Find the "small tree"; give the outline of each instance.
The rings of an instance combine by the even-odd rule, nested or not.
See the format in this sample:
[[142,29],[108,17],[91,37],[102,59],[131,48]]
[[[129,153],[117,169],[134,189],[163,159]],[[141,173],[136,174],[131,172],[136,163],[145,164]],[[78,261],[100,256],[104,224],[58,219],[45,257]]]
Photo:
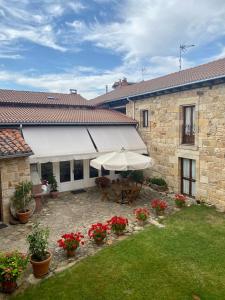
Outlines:
[[32,199],[32,183],[27,181],[22,181],[24,182],[21,182],[16,186],[14,194],[12,198],[11,199],[13,206],[15,207],[17,211],[21,212],[25,212],[28,210],[28,206]]
[[56,179],[54,175],[51,175],[48,180],[48,184],[49,183],[51,187],[51,191],[54,192],[58,190],[58,185]]

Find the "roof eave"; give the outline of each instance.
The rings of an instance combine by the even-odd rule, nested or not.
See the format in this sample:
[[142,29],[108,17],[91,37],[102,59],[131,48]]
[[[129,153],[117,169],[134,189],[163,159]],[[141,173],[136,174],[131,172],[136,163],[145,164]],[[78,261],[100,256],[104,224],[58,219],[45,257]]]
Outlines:
[[0,160],[3,159],[14,158],[27,157],[34,154],[32,151],[27,153],[10,154],[2,155],[0,153]]

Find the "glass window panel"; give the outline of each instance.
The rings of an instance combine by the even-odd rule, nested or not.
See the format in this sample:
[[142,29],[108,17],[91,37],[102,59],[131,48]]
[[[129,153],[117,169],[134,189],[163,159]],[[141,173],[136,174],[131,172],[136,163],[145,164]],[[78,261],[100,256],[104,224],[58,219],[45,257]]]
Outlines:
[[192,196],[195,196],[196,192],[196,183],[194,182],[190,183],[192,184]]
[[101,172],[102,177],[103,176],[107,176],[110,175],[110,171],[105,169],[102,167]]
[[182,181],[183,187],[183,193],[185,194],[189,194],[189,188],[190,182],[187,180],[183,179]]
[[148,110],[145,110],[141,113],[143,113],[143,127],[148,127]]
[[83,160],[75,160],[74,163],[74,180],[82,180],[83,178]]
[[49,163],[42,163],[41,166],[41,179],[44,180],[49,180],[49,176],[50,178],[53,174],[53,166],[51,162],[47,162]]
[[192,179],[196,179],[196,161],[194,160],[192,160]]
[[185,133],[186,135],[190,135],[191,131],[191,107],[185,107]]
[[193,131],[192,129],[194,135],[195,133],[195,107],[191,108],[193,109],[192,121]]
[[89,178],[94,178],[98,177],[98,170],[94,168],[91,166],[89,166]]
[[190,160],[188,159],[183,159],[183,177],[189,178],[190,176]]
[[66,182],[71,181],[70,168],[70,161],[63,161],[65,162],[60,162],[60,182]]

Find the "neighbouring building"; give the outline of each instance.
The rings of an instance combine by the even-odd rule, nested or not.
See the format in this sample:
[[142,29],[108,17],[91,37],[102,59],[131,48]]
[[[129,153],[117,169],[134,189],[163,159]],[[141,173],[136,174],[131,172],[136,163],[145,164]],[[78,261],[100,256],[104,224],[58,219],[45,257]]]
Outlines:
[[149,176],[163,177],[174,192],[180,192],[200,200],[215,204],[220,209],[225,209],[225,58],[209,63],[154,79],[118,88],[108,93],[91,100],[91,103],[97,107],[109,108],[121,111],[126,108],[126,114],[139,122],[138,130],[147,146],[149,154],[155,161],[154,167],[147,172]]
[[131,118],[119,112],[94,107],[91,103],[72,90],[69,94],[0,90],[0,222],[9,222],[9,202],[16,186],[20,181],[31,180],[35,186],[43,180],[47,180],[52,174],[56,176],[59,192],[81,189],[95,185],[95,178],[101,175],[117,178],[115,172],[102,169],[98,171],[90,166],[90,160],[101,154],[112,151],[118,151],[122,148],[147,154],[147,149],[136,129],[137,122]]

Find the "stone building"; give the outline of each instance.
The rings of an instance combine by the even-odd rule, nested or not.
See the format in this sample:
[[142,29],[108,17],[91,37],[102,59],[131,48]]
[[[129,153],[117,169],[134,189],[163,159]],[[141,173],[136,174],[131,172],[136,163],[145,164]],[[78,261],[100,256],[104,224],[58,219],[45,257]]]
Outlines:
[[93,169],[90,165],[90,160],[104,153],[119,150],[123,147],[133,151],[147,153],[147,149],[136,129],[136,121],[119,112],[94,107],[91,103],[82,97],[73,90],[68,94],[4,90],[0,90],[0,227],[2,222],[8,223],[9,217],[9,201],[17,184],[25,180],[31,180],[35,186],[40,186],[42,182],[47,180],[54,174],[58,185],[59,192],[81,189],[95,185],[95,178],[102,175],[114,179],[118,176],[114,171]]
[[147,146],[149,155],[155,160],[154,167],[148,171],[148,176],[163,177],[174,192],[181,192],[197,199],[214,204],[221,209],[225,209],[225,58],[203,65],[125,87],[121,87],[90,101],[98,107],[107,107],[117,110],[126,107],[126,114],[138,122],[138,130]]

